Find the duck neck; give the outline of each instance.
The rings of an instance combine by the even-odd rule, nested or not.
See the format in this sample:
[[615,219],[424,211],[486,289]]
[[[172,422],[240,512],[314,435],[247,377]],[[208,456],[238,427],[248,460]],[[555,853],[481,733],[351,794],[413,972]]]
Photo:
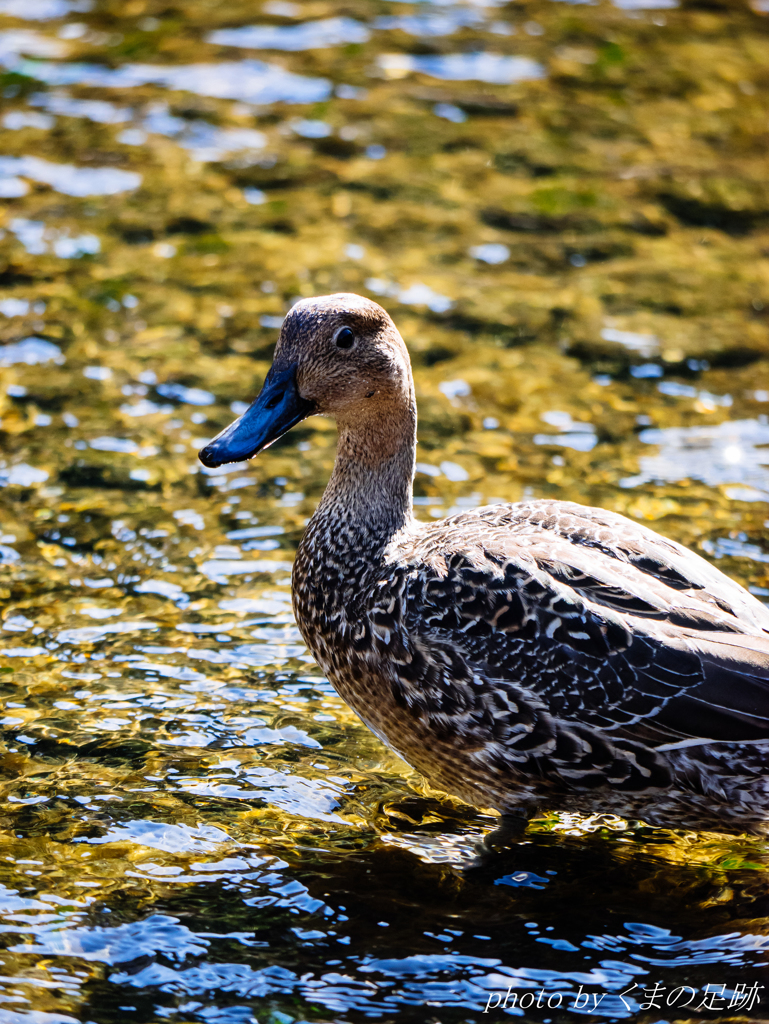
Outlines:
[[381,553],[393,537],[414,522],[412,496],[416,441],[416,406],[412,390],[400,400],[358,410],[358,414],[338,421],[339,432],[335,465],[331,478],[313,519],[313,524],[324,526],[330,546],[338,550],[348,544],[359,552],[365,549],[372,558]]

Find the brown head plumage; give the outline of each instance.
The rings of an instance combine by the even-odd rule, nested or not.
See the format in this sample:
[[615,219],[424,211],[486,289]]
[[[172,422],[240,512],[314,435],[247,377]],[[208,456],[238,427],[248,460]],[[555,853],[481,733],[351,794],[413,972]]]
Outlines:
[[313,403],[316,412],[344,419],[361,414],[363,404],[379,404],[382,399],[394,399],[411,390],[411,376],[408,355],[402,339],[388,313],[377,303],[352,293],[337,294],[300,300],[287,314],[275,352],[274,363],[276,367],[296,365],[298,389],[303,398]]
[[[388,313],[375,302],[351,293],[336,294],[299,300],[287,314],[277,344],[272,367],[256,400],[243,416],[227,428],[199,453],[202,460],[208,467],[251,457],[305,417],[314,413],[335,417],[342,431],[352,427],[396,425],[404,416],[413,432],[414,399],[409,357],[404,343]],[[400,441],[381,429],[378,456],[388,457]]]

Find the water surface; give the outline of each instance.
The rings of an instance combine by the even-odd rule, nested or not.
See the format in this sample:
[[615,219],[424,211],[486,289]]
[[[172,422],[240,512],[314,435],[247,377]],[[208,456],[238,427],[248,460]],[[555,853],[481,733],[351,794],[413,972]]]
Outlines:
[[0,573],[3,712],[0,841],[0,1023],[389,1021],[761,1019],[766,1016],[767,846],[752,837],[655,830],[638,823],[546,813],[512,846],[478,849],[497,819],[434,792],[366,731],[335,695],[304,647],[291,617],[289,575],[296,544],[332,469],[333,424],[313,417],[252,463],[204,471],[195,454],[260,388],[283,315],[297,297],[345,289],[377,297],[394,315],[413,356],[420,416],[416,509],[426,520],[489,502],[548,496],[612,508],[691,546],[759,595],[769,599],[769,193],[767,189],[769,38],[767,15],[736,2],[511,3],[287,2],[0,0]]

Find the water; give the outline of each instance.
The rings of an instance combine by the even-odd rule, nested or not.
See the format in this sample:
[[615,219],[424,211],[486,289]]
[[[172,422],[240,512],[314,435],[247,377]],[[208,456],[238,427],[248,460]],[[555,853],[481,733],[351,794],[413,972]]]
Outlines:
[[374,3],[156,4],[150,0],[5,0],[1,1],[0,338],[0,672],[4,697],[0,837],[0,1024],[306,1021],[657,1020],[766,1017],[767,847],[754,837],[666,831],[612,818],[543,813],[519,842],[479,848],[497,819],[434,792],[365,730],[335,695],[304,648],[291,616],[288,576],[297,542],[333,465],[334,426],[316,417],[253,462],[206,472],[195,455],[259,390],[283,316],[295,297],[346,289],[378,297],[393,313],[413,354],[420,415],[416,510],[426,520],[496,500],[550,496],[613,508],[692,546],[765,599],[769,596],[769,371],[765,63],[766,16],[746,9],[653,3]]

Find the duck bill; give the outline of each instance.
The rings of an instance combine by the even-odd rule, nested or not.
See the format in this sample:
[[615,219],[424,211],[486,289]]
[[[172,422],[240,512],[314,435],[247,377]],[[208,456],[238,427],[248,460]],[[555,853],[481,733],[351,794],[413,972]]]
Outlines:
[[258,396],[242,416],[226,428],[198,453],[199,460],[207,467],[212,468],[228,463],[243,461],[253,457],[314,411],[314,404],[300,396],[296,381],[296,366],[291,366],[283,370],[276,370],[274,365],[269,372]]

